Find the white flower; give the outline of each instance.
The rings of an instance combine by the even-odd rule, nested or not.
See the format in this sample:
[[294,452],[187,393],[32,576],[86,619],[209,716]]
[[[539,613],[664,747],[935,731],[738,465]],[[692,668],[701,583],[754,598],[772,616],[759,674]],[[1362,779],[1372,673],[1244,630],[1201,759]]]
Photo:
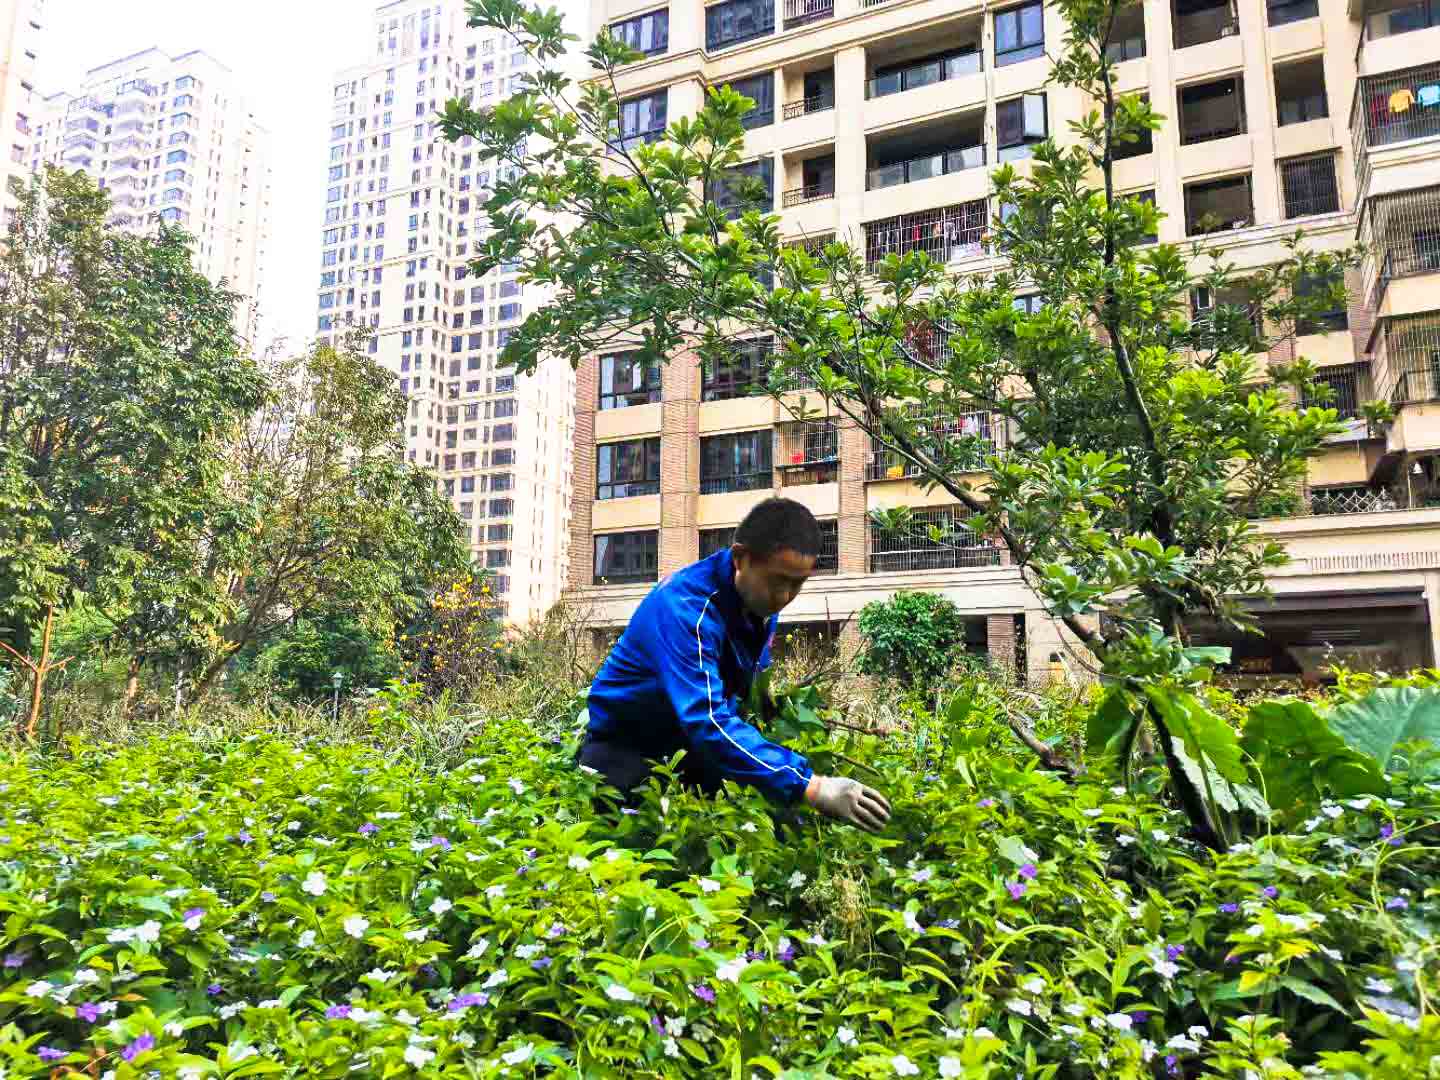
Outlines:
[[1257,938],[1264,935],[1266,929],[1262,924],[1256,923],[1246,928],[1245,934],[1253,938]]
[[636,996],[633,991],[617,983],[611,983],[605,990],[606,996],[613,1000],[624,1002],[631,1002],[636,1000]]
[[739,977],[750,962],[742,956],[733,960],[722,963],[717,967],[717,978],[734,983],[738,983]]
[[100,976],[98,972],[91,968],[84,968],[76,971],[74,978],[75,982],[82,985],[90,985],[100,982]]
[[429,928],[422,927],[414,930],[404,932],[403,937],[407,940],[417,942],[422,942],[426,940],[429,932]]
[[1157,1050],[1155,1043],[1152,1040],[1141,1038],[1141,1046],[1142,1060],[1147,1063],[1152,1060]]
[[675,1017],[671,1018],[667,1017],[664,1021],[664,1026],[665,1030],[668,1035],[678,1037],[683,1036],[687,1023],[686,1017]]
[[325,875],[318,871],[311,871],[302,884],[302,890],[308,894],[318,897],[326,893],[327,885]]
[[946,1026],[942,1026],[942,1033],[946,1039],[958,1041],[964,1039],[965,1035],[965,1029]]
[[1344,814],[1344,810],[1340,805],[1326,803],[1322,805],[1321,810],[1322,813],[1333,820],[1337,819]]
[[490,944],[488,938],[481,938],[472,944],[466,955],[467,958],[474,959],[480,958],[487,950]]
[[1006,1007],[1017,1014],[1028,1017],[1033,1014],[1033,1006],[1029,1001],[1018,998],[1010,998],[1005,1003]]
[[176,1022],[171,1022],[164,1025],[163,1029],[166,1034],[173,1038],[178,1038],[183,1035],[185,1029],[182,1023]]
[[1101,817],[1104,811],[1100,808],[1088,808],[1082,811],[1085,817],[1094,818]]
[[668,1057],[677,1058],[681,1056],[677,1040],[673,1037],[667,1037],[664,1041],[663,1046],[664,1052]]
[[993,1039],[997,1036],[987,1027],[982,1026],[975,1029],[973,1033],[974,1038],[978,1040],[984,1040]]
[[280,999],[265,999],[258,1003],[257,1008],[264,1009],[277,1009],[282,1007]]
[[248,1002],[243,1000],[221,1007],[219,1013],[222,1019],[229,1019],[246,1009],[249,1008]]
[[924,933],[924,927],[920,925],[913,911],[907,909],[903,914],[902,919],[904,926],[913,933]]
[[532,1044],[526,1043],[514,1050],[502,1055],[502,1060],[508,1065],[518,1065],[528,1060],[532,1055],[534,1048]]
[[1165,830],[1159,829],[1154,829],[1152,832],[1152,836],[1157,842],[1166,843],[1170,838],[1169,834]]
[[572,855],[568,861],[568,865],[571,869],[583,872],[589,868],[591,864],[589,859],[579,855]]
[[1123,1013],[1114,1013],[1106,1015],[1105,1019],[1106,1023],[1117,1030],[1127,1032],[1131,1030],[1133,1026],[1133,1019],[1129,1014]]
[[796,870],[790,876],[788,880],[788,884],[791,889],[797,889],[804,885],[808,879],[803,872]]
[[1071,1002],[1063,1005],[1063,1010],[1069,1015],[1075,1017],[1083,1016],[1087,1011],[1085,1006],[1077,1002]]
[[301,949],[312,947],[316,939],[316,933],[312,930],[306,930],[300,934],[297,943]]
[[698,883],[704,893],[713,893],[718,891],[721,886],[713,880],[708,878],[701,878]]
[[825,947],[828,943],[819,933],[815,933],[807,939],[807,943],[813,946],[820,947]]
[[1186,1030],[1188,1035],[1198,1040],[1202,1040],[1209,1036],[1208,1028],[1203,1025],[1193,1025]]
[[344,933],[358,940],[363,938],[370,925],[369,920],[359,915],[352,915],[344,920],[343,925]]
[[371,1011],[358,1006],[352,1008],[349,1019],[357,1023],[362,1023],[375,1020],[383,1015],[380,1011]]
[[137,940],[147,943],[155,943],[160,936],[161,924],[154,920],[148,920],[135,930],[135,936]]
[[229,1055],[229,1063],[235,1064],[254,1056],[258,1053],[257,1049],[253,1046],[249,1045],[240,1045],[233,1053]]
[[483,985],[482,989],[491,989],[503,984],[508,981],[508,974],[506,970],[502,968],[497,970],[491,974]]
[[291,820],[284,826],[287,831],[295,832],[299,830],[302,826],[298,820]]
[[377,967],[366,973],[364,977],[384,984],[394,977],[395,973]]
[[943,1078],[955,1078],[962,1076],[962,1065],[960,1059],[952,1056],[942,1056],[939,1060],[939,1076]]
[[911,876],[914,881],[921,884],[928,882],[932,878],[934,873],[933,868],[927,867],[913,872]]
[[751,821],[748,821],[741,825],[741,830],[745,832],[753,833],[757,831],[757,827],[755,823]]
[[44,981],[36,981],[28,986],[25,992],[27,996],[35,998],[44,998],[49,995],[52,989],[52,984]]
[[413,1026],[418,1022],[418,1018],[413,1015],[406,1009],[402,1009],[394,1014],[394,1019],[401,1024],[408,1026]]
[[524,784],[517,779],[513,778],[508,781],[508,784],[512,791],[517,795],[523,794],[525,790]]
[[183,920],[183,924],[188,930],[195,931],[199,929],[202,923],[204,916],[204,912],[202,911]]
[[437,917],[442,916],[454,907],[452,902],[442,897],[436,897],[429,906],[429,911]]
[[506,887],[502,884],[496,884],[487,887],[486,894],[487,898],[494,899],[498,898],[504,895]]
[[1037,976],[1029,980],[1022,984],[1022,988],[1031,994],[1039,994],[1044,990],[1045,984],[1043,979]]
[[1127,789],[1121,785],[1115,785],[1110,789],[1113,795],[1120,797],[1125,795]]
[[387,811],[385,812],[378,812],[373,815],[376,819],[383,820],[394,820],[398,819],[402,816],[400,812]]
[[1166,1044],[1167,1048],[1172,1049],[1193,1052],[1198,1052],[1201,1044],[1186,1035],[1178,1034],[1169,1039]]
[[435,1053],[417,1045],[409,1045],[403,1053],[403,1060],[408,1064],[417,1069],[422,1068],[435,1058]]
[[1115,837],[1116,842],[1122,846],[1130,846],[1136,842],[1136,838],[1130,834],[1118,833]]
[[540,943],[520,945],[514,950],[515,954],[518,958],[528,960],[544,951],[544,945]]
[[1390,982],[1373,977],[1368,977],[1365,984],[1366,989],[1372,992],[1384,994],[1390,994],[1393,990],[1393,986]]
[[914,1064],[904,1054],[895,1054],[890,1059],[890,1063],[897,1076],[914,1076],[919,1074],[919,1068]]

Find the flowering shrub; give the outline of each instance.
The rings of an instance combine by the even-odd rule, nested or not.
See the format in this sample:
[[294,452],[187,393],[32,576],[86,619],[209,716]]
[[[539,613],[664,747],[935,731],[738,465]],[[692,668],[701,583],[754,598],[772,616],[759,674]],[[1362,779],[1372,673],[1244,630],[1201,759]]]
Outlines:
[[377,1076],[1102,1077],[1318,1075],[1407,1078],[1435,1075],[1440,784],[1396,776],[1387,795],[1324,803],[1312,820],[1217,856],[1182,838],[1179,814],[1091,778],[1073,785],[984,751],[973,734],[950,740],[945,761],[924,774],[868,737],[833,746],[810,724],[794,736],[824,769],[838,751],[879,772],[896,808],[890,828],[877,838],[768,805],[755,793],[733,789],[713,802],[657,784],[638,808],[610,819],[591,814],[596,779],[573,768],[568,752],[520,719],[490,723],[462,766],[435,774],[362,745],[322,745],[261,735],[218,743],[180,737],[124,748],[76,745],[70,760],[19,754],[0,764],[0,1074],[10,1080],[75,1070],[110,1077]]

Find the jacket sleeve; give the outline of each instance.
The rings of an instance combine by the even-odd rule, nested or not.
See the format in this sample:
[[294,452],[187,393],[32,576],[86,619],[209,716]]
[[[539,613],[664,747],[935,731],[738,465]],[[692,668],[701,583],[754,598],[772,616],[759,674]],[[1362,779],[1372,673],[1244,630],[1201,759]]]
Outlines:
[[663,655],[660,665],[661,681],[691,751],[702,756],[728,779],[758,787],[770,797],[785,802],[796,802],[803,794],[814,772],[804,757],[785,747],[766,740],[756,728],[741,719],[725,695],[717,661],[721,642],[718,622],[707,604],[698,611],[683,604],[669,611],[658,636]]

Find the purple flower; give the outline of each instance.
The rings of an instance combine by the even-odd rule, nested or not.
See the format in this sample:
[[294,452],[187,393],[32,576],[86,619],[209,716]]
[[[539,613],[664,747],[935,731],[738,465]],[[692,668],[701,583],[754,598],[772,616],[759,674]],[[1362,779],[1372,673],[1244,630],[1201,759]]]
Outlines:
[[36,1050],[37,1056],[43,1061],[48,1062],[52,1062],[60,1060],[67,1056],[69,1052],[45,1046],[39,1046]]
[[438,971],[432,963],[425,963],[420,969],[421,973],[430,978],[434,978]]
[[205,992],[210,996],[217,996],[223,993],[223,989],[221,985],[217,983],[208,985]]
[[1008,883],[1006,887],[1013,899],[1018,899],[1025,895],[1029,887],[1021,880],[1016,882]]
[[156,1040],[153,1034],[145,1033],[138,1037],[122,1051],[122,1058],[128,1062],[132,1062],[141,1054],[154,1048]]
[[352,1007],[348,1005],[331,1005],[325,1012],[325,1018],[331,1020],[346,1019],[351,1015]]
[[549,928],[547,932],[547,937],[554,939],[562,936],[568,931],[563,923],[555,922]]
[[1261,894],[1268,899],[1275,899],[1278,895],[1278,888],[1272,885],[1264,887],[1261,891]]
[[765,958],[761,952],[752,949],[746,951],[745,958],[750,962],[757,962]]
[[253,836],[246,830],[242,829],[238,834],[237,832],[235,839],[241,844],[250,844],[253,840]]
[[448,1003],[447,1008],[449,1012],[458,1012],[470,1007],[483,1006],[488,1003],[489,997],[484,993],[467,993],[455,997]]
[[708,1004],[714,1004],[716,1001],[716,994],[709,986],[702,984],[695,984],[691,989],[696,998]]
[[1138,1010],[1130,1014],[1133,1023],[1137,1025],[1143,1025],[1147,1023],[1149,1018],[1149,1013],[1144,1010]]
[[516,876],[524,876],[528,873],[529,869],[528,865],[521,865],[516,870]]
[[524,852],[525,858],[528,860],[532,860],[538,855],[538,849],[534,848],[527,848]]
[[451,850],[451,845],[447,838],[438,835],[431,838],[430,843],[431,847],[438,847],[446,851]]
[[1225,914],[1232,914],[1237,913],[1239,909],[1239,904],[1232,902],[1227,902],[1218,906],[1218,911]]
[[1384,906],[1386,910],[1394,911],[1399,910],[1404,910],[1408,908],[1408,902],[1405,898],[1396,896],[1387,901]]
[[711,948],[711,944],[708,939],[702,937],[694,938],[693,945],[696,950],[707,950]]
[[4,969],[13,969],[18,968],[24,965],[30,956],[30,951],[13,951],[5,956],[3,963]]
[[270,903],[274,902],[276,899],[276,894],[269,891],[262,892],[260,897],[263,902]]
[[536,970],[544,970],[553,964],[553,959],[548,956],[542,956],[531,961],[531,966]]
[[790,963],[795,958],[796,952],[793,944],[788,944],[776,954],[778,958],[782,963]]
[[359,827],[358,831],[360,835],[368,837],[379,831],[379,826],[372,822],[366,822]]
[[987,797],[978,801],[977,805],[979,808],[986,809],[993,807],[995,804],[995,799]]
[[1036,878],[1038,874],[1036,866],[1032,863],[1026,863],[1020,867],[1018,873],[1023,878],[1032,880]]
[[958,927],[959,924],[957,919],[948,918],[939,920],[935,925],[941,928],[954,929]]
[[939,779],[939,774],[929,773],[924,776],[925,783],[931,783]]
[[634,816],[639,814],[639,810],[633,808],[625,807],[621,809],[621,813],[627,816]]
[[88,1002],[79,1005],[76,1009],[77,1015],[89,1023],[95,1023],[101,1014],[98,1003]]
[[1394,829],[1393,825],[1389,823],[1385,823],[1380,827],[1379,832],[1380,838],[1388,840],[1394,833]]
[[1168,961],[1173,961],[1185,953],[1185,947],[1183,944],[1175,945],[1166,945],[1166,956]]
[[203,908],[196,907],[186,910],[182,915],[182,919],[187,921],[196,918],[203,917],[206,912]]
[[651,1022],[651,1027],[659,1034],[664,1035],[665,1033],[663,1022],[660,1016],[656,1015],[652,1015]]
[[1175,1076],[1178,1072],[1178,1059],[1175,1054],[1166,1055],[1165,1062],[1167,1073]]

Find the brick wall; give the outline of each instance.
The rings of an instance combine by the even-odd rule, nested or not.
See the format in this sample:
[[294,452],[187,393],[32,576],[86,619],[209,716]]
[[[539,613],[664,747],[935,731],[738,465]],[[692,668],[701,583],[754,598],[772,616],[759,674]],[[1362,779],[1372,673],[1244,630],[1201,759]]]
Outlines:
[[594,421],[598,398],[598,358],[591,356],[582,361],[576,372],[576,403],[573,454],[573,488],[570,533],[569,587],[573,589],[590,587],[594,582],[594,548],[592,536],[592,511],[596,480]]
[[840,573],[865,573],[867,569],[867,513],[865,471],[869,456],[870,442],[868,434],[853,419],[842,417],[837,421],[840,459],[838,474],[838,489],[839,507],[837,527],[838,545],[838,568]]
[[698,357],[687,352],[670,359],[662,370],[661,529],[659,543],[659,572],[662,577],[699,559],[696,520],[699,479],[699,445],[698,422],[700,369]]

